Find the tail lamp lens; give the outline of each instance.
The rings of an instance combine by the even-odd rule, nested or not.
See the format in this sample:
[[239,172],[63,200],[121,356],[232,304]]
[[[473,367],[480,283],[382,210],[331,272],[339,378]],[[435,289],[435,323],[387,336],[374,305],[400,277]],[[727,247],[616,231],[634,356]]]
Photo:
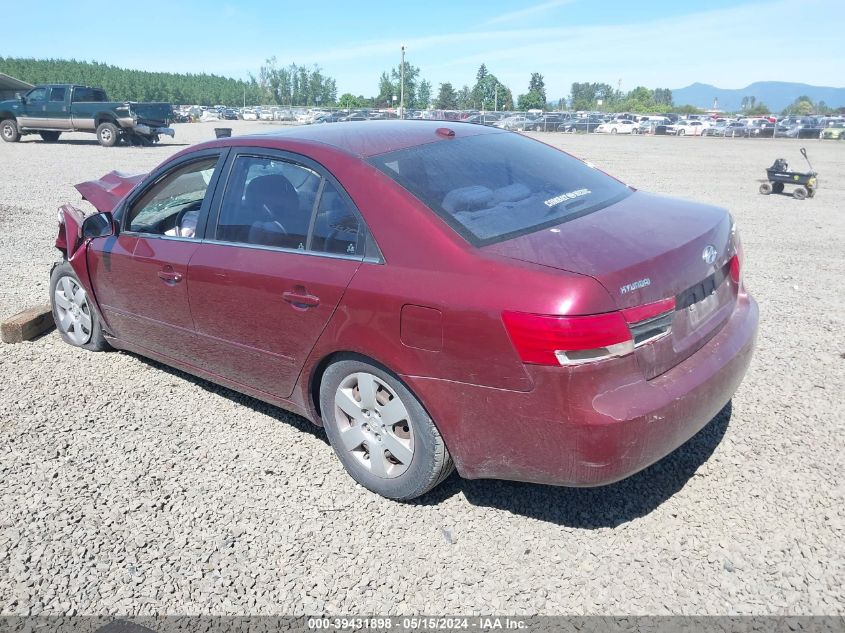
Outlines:
[[596,315],[564,317],[513,312],[504,312],[503,317],[504,324],[523,362],[527,363],[556,366],[578,364],[632,353],[634,348],[632,336],[622,312],[615,312]]
[[[653,327],[639,345],[654,339],[654,320],[661,316],[670,317],[675,308],[675,297],[615,312],[583,316],[565,316],[541,315],[507,311],[503,313],[503,320],[511,340],[524,363],[557,366],[577,365],[631,354],[635,347],[635,334],[643,327]],[[667,334],[671,327],[671,321],[659,324],[659,335]]]
[[730,260],[730,277],[734,283],[739,284],[741,277],[741,265],[739,255],[734,255]]

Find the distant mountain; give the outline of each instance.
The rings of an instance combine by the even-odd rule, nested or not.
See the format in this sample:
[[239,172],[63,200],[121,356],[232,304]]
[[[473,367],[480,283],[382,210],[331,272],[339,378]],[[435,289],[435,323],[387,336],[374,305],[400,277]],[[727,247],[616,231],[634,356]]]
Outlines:
[[722,89],[711,85],[696,83],[684,88],[672,90],[673,101],[677,105],[691,105],[709,110],[713,105],[714,99],[718,99],[718,108],[727,111],[739,111],[743,97],[755,97],[757,102],[762,102],[774,112],[779,112],[792,103],[797,97],[806,95],[815,103],[822,100],[829,107],[845,106],[845,88],[821,87],[799,83],[769,81],[753,83],[743,89]]

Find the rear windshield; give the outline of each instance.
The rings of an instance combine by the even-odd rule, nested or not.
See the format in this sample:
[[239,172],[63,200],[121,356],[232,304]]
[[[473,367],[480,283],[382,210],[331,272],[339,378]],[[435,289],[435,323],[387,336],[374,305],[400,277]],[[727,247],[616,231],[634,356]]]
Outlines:
[[473,245],[482,246],[501,241],[573,219],[613,204],[632,193],[625,185],[565,153],[515,133],[493,133],[431,143],[372,157],[370,162],[421,200]]

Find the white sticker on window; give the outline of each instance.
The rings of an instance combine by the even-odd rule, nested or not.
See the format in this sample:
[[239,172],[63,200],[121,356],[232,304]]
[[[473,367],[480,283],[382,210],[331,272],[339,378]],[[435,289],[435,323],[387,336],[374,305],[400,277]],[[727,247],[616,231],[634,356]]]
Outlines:
[[583,188],[581,189],[565,193],[545,201],[544,204],[548,207],[553,207],[563,202],[587,195],[592,193],[590,189]]

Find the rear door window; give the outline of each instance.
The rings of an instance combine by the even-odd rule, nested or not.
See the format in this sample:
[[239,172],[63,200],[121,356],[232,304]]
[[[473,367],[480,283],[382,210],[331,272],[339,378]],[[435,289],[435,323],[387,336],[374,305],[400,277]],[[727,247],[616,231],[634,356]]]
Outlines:
[[315,165],[307,165],[293,158],[255,155],[245,153],[234,157],[220,205],[218,218],[212,238],[221,242],[288,249],[363,259],[365,252],[367,231],[359,214],[347,195],[336,182]]
[[502,132],[485,134],[431,143],[372,157],[370,162],[421,200],[473,245],[483,246],[548,227],[601,209],[630,195],[631,191],[627,186],[568,154],[520,135]]
[[321,180],[317,173],[301,165],[269,157],[251,156],[238,156],[234,162],[223,199],[215,235],[215,240],[305,250],[310,222]]

